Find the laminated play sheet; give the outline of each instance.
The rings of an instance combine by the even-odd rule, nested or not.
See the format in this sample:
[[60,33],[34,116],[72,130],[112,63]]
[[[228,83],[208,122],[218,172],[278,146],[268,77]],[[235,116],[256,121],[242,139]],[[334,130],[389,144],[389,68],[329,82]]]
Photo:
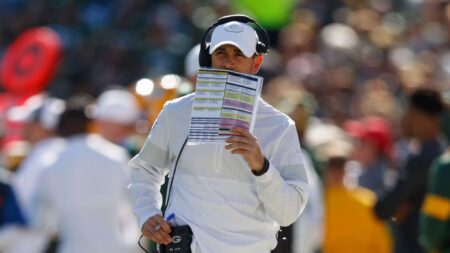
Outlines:
[[223,142],[231,133],[232,127],[240,127],[245,128],[252,132],[254,127],[254,121],[263,81],[262,77],[225,70],[208,68],[201,68],[198,73],[195,94],[192,109],[188,143]]

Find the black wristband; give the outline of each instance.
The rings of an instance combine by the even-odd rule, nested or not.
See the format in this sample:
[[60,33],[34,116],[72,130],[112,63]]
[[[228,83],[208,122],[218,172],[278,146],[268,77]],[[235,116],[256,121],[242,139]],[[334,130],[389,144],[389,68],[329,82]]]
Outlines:
[[260,176],[266,173],[268,170],[270,166],[270,164],[268,160],[264,156],[264,162],[263,166],[261,170],[257,171],[252,170],[252,173],[256,176]]

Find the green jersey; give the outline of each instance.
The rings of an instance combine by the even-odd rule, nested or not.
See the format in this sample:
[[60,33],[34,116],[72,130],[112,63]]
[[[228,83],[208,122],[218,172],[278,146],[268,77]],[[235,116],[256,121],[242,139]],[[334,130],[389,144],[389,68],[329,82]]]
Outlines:
[[422,207],[420,221],[420,241],[423,247],[429,252],[450,253],[450,170],[450,148],[447,152],[440,156],[434,163],[430,172],[430,180],[427,193]]

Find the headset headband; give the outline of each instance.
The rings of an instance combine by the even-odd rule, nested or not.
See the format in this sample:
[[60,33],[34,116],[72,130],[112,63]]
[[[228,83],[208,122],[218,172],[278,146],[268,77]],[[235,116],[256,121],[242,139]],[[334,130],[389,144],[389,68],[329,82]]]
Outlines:
[[230,15],[222,17],[215,22],[215,23],[208,27],[204,34],[202,38],[200,51],[199,56],[199,65],[203,67],[211,67],[211,59],[208,51],[209,51],[208,37],[212,34],[212,30],[216,27],[223,24],[233,21],[235,21],[247,24],[247,23],[254,24],[257,29],[254,29],[258,36],[258,41],[256,47],[257,53],[268,53],[270,45],[269,37],[266,30],[253,19],[245,15],[241,14],[237,14],[235,15]]

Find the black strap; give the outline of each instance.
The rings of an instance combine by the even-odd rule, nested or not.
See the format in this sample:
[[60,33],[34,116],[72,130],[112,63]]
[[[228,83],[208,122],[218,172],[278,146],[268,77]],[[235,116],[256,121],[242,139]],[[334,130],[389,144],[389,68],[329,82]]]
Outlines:
[[168,189],[167,196],[165,203],[165,204],[162,209],[163,218],[165,216],[165,212],[168,206],[171,194],[172,187],[178,163],[185,146],[187,142],[188,138],[189,137],[186,137],[181,148],[177,157],[177,158],[173,172],[170,178],[170,181]]
[[140,247],[145,253],[149,253],[151,252],[147,251],[145,247],[143,245],[142,247],[141,240],[143,238],[143,234],[142,233],[138,241],[139,248]]

